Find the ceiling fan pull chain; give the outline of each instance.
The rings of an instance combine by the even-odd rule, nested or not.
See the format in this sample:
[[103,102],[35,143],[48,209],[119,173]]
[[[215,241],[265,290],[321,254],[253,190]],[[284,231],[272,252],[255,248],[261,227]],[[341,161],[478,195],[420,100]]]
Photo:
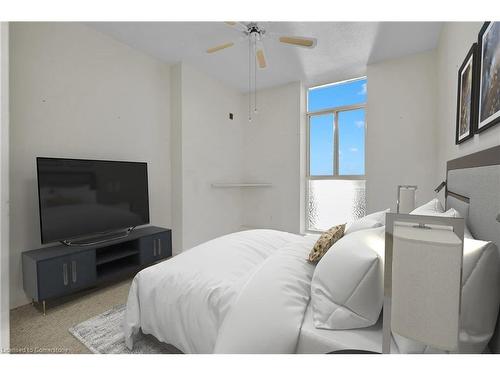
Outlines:
[[249,100],[248,105],[248,121],[250,122],[252,121],[251,106],[251,101],[252,97],[251,93],[251,40],[249,37],[248,41],[249,45],[248,53],[249,59],[248,58],[249,64],[249,76],[248,85],[249,89],[248,96]]
[[257,60],[256,62],[257,54],[257,35],[254,35],[254,56],[253,60],[254,66],[254,113],[257,113]]

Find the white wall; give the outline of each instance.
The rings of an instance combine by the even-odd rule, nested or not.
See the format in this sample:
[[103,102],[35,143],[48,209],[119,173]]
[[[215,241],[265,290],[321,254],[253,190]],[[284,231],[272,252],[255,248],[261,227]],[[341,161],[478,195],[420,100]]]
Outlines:
[[9,348],[10,337],[9,333],[9,226],[9,119],[9,47],[9,24],[1,22],[0,25],[0,350]]
[[282,230],[296,233],[300,233],[303,212],[300,207],[304,201],[301,176],[301,167],[305,167],[304,163],[305,157],[301,153],[301,135],[304,125],[303,121],[305,104],[302,85],[297,81],[286,85],[258,92],[258,112],[249,124],[247,117],[248,96],[244,97],[242,105],[244,114],[242,127],[244,131],[244,176],[246,181],[255,182],[271,183],[273,187],[259,188],[248,188],[243,190],[243,226],[251,228],[268,228]]
[[390,208],[396,210],[396,201],[397,185],[403,184],[418,185],[417,198],[417,205],[432,199],[434,187],[439,183],[436,174],[437,145],[435,120],[436,114],[436,72],[434,52],[427,52],[367,66],[368,87],[366,153],[367,199],[367,212]]
[[10,260],[11,308],[28,302],[22,289],[21,252],[40,246],[35,163],[35,156],[44,156],[146,161],[149,168],[150,215],[152,224],[169,227],[171,223],[169,66],[143,54],[83,25],[71,23],[12,23],[11,28],[10,108],[11,112],[10,155],[11,217]]
[[[179,191],[182,196],[182,202],[177,204],[173,222],[179,224],[177,215],[181,214],[182,249],[188,249],[200,243],[225,234],[240,230],[242,218],[241,191],[237,189],[222,189],[212,188],[211,184],[218,182],[241,182],[243,165],[242,142],[243,131],[240,112],[241,94],[186,64],[173,68],[173,74],[177,75],[173,81],[176,91],[171,95],[179,95],[175,109],[182,113],[174,115],[174,135],[176,142],[180,142],[175,147],[173,159],[180,163],[181,169],[174,178],[175,201],[179,200]],[[234,120],[229,120],[229,112],[234,114]]]
[[[178,64],[171,68],[172,108],[172,148],[174,249],[176,253],[218,236],[248,228],[272,228],[299,233],[302,220],[301,170],[300,131],[304,124],[304,112],[305,104],[303,87],[298,82],[258,92],[259,110],[250,124],[248,120],[248,96],[241,94],[186,64]],[[212,182],[269,182],[274,185],[270,188],[212,188]],[[234,113],[234,120],[229,120],[229,113]]]
[[182,161],[182,64],[176,64],[171,67],[170,77],[171,93],[171,163],[172,185],[172,250],[173,254],[179,254],[183,249],[183,201],[182,188],[183,184]]
[[438,93],[437,128],[437,134],[439,143],[437,157],[437,175],[440,181],[444,180],[446,175],[446,161],[500,144],[500,125],[491,128],[456,146],[455,139],[458,71],[465,57],[471,46],[477,39],[482,22],[469,23],[465,22],[456,23],[452,22],[444,24],[437,50]]
[[444,24],[436,50],[368,66],[367,155],[367,203],[369,212],[387,207],[395,207],[397,184],[418,184],[417,203],[421,203],[433,197],[432,189],[446,178],[446,161],[500,144],[500,126],[494,127],[459,145],[455,145],[457,82],[458,70],[471,46],[477,39],[482,22],[450,22]]

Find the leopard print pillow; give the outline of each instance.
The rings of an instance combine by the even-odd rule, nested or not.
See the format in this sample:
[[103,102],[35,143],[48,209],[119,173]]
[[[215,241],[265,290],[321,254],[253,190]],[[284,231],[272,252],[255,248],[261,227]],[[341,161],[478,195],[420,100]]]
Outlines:
[[343,225],[338,225],[331,228],[322,234],[315,244],[309,255],[308,260],[309,262],[316,263],[323,257],[333,244],[343,237],[345,229],[346,224],[341,224]]

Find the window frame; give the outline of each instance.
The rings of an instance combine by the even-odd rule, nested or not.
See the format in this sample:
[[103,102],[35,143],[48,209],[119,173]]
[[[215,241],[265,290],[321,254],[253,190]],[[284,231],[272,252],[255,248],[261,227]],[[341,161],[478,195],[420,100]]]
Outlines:
[[[329,84],[311,86],[305,88],[306,94],[306,156],[305,198],[304,196],[306,210],[304,210],[305,218],[305,233],[322,233],[323,231],[309,228],[309,220],[307,207],[309,202],[309,182],[316,180],[366,180],[366,133],[367,129],[366,110],[366,102],[350,105],[334,107],[324,109],[316,111],[308,111],[309,90],[322,87],[346,83],[366,79],[366,77],[358,77],[360,78],[351,79]],[[365,170],[363,175],[339,175],[339,143],[338,116],[340,112],[344,112],[362,109],[365,111],[365,131],[364,154],[364,162]],[[312,176],[310,172],[310,143],[311,117],[328,114],[332,114],[334,119],[333,124],[334,127],[333,132],[333,146],[334,150],[333,171],[333,175],[316,175]]]

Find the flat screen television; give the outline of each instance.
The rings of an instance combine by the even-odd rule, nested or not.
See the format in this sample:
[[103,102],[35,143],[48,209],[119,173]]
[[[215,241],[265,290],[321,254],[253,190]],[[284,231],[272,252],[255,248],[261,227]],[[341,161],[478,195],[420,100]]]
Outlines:
[[41,239],[42,244],[58,241],[63,241],[102,234],[121,230],[149,223],[148,183],[147,164],[140,162],[106,161],[96,160],[69,159],[37,157],[37,170]]

